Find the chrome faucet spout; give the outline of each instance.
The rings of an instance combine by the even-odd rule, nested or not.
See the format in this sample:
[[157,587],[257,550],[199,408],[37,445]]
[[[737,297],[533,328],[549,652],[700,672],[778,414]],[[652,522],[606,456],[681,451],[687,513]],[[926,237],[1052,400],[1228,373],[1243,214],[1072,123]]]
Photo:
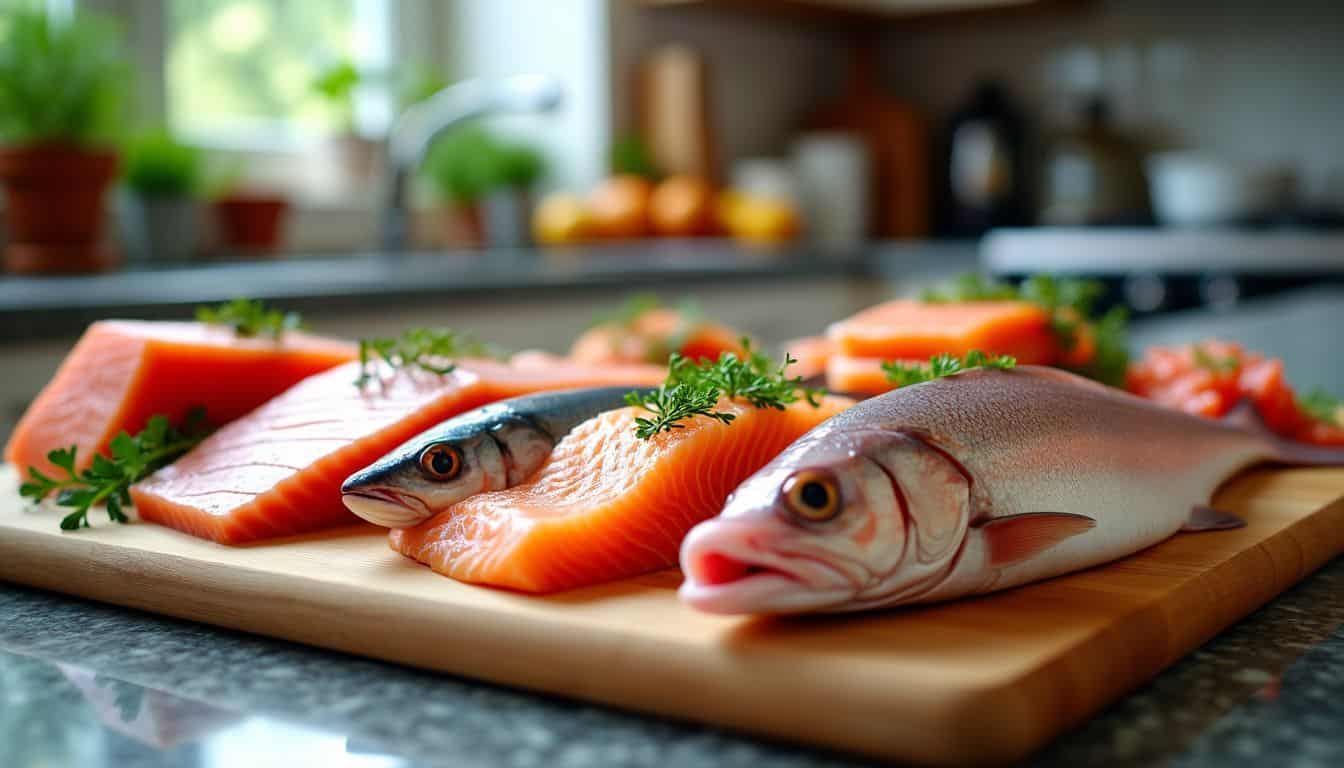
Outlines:
[[562,100],[562,89],[557,78],[544,74],[527,74],[498,79],[478,79],[464,81],[447,87],[401,114],[393,124],[387,140],[387,167],[381,239],[384,251],[403,251],[408,241],[409,221],[406,181],[410,173],[420,162],[437,137],[464,121],[493,114],[512,113],[548,112],[559,106]]

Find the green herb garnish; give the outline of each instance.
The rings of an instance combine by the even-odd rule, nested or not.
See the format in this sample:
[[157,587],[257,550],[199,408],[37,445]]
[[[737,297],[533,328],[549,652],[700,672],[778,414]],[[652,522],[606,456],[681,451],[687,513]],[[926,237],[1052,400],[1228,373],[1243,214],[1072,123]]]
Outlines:
[[1193,345],[1192,350],[1192,358],[1196,366],[1214,372],[1233,372],[1239,370],[1241,363],[1235,355],[1229,355],[1218,359],[1212,355],[1201,345]]
[[395,370],[412,368],[438,375],[447,375],[456,369],[455,357],[501,357],[501,352],[471,335],[449,329],[417,327],[408,329],[399,337],[360,339],[359,344],[360,375],[354,382],[360,389],[378,378],[377,369],[380,360]]
[[1069,352],[1077,346],[1082,335],[1090,327],[1095,350],[1089,363],[1077,366],[1062,366],[1079,374],[1113,386],[1123,386],[1129,358],[1127,336],[1128,312],[1122,307],[1114,307],[1099,318],[1095,316],[1095,304],[1105,293],[1104,285],[1097,280],[1063,279],[1047,275],[1038,275],[1027,279],[1019,286],[986,280],[976,274],[966,274],[957,278],[946,288],[925,291],[920,298],[926,302],[943,303],[967,301],[1010,300],[1028,301],[1042,307],[1050,318],[1052,331],[1062,349]]
[[29,480],[20,485],[19,494],[38,503],[54,493],[58,506],[73,508],[61,521],[60,527],[67,531],[89,526],[88,515],[91,507],[105,503],[109,520],[120,523],[129,522],[122,509],[131,505],[129,486],[168,464],[201,442],[209,433],[203,409],[195,409],[188,415],[181,428],[173,428],[166,417],[159,415],[151,417],[142,431],[132,437],[123,431],[110,441],[110,457],[95,453],[91,467],[76,472],[77,446],[51,451],[47,457],[49,462],[64,472],[65,477],[50,477],[34,467],[28,467]]
[[697,416],[707,416],[728,425],[734,420],[733,414],[715,410],[721,398],[742,400],[757,408],[784,409],[787,405],[804,399],[815,407],[819,406],[822,390],[804,387],[801,377],[788,377],[785,369],[798,361],[789,355],[777,366],[766,356],[752,349],[749,338],[741,340],[746,353],[741,357],[731,352],[722,353],[717,361],[694,361],[674,353],[669,360],[669,373],[662,386],[648,394],[633,392],[626,395],[627,404],[643,408],[653,414],[653,418],[636,418],[636,436],[646,440],[661,432],[684,428],[683,422]]
[[242,337],[254,337],[265,333],[278,341],[285,331],[301,329],[305,327],[302,317],[296,312],[285,312],[275,309],[267,308],[262,301],[239,298],[216,306],[203,306],[196,309],[195,316],[197,320],[204,323],[231,327],[236,335]]
[[594,314],[590,327],[610,325],[632,328],[637,320],[646,313],[663,306],[661,299],[655,294],[646,292],[629,295],[618,307],[600,311]]
[[1341,408],[1344,404],[1340,400],[1324,390],[1318,388],[1299,398],[1298,403],[1299,409],[1309,415],[1313,420],[1337,427],[1344,427],[1339,415]]
[[883,362],[881,366],[889,381],[898,388],[957,374],[967,370],[978,368],[1013,369],[1016,365],[1016,359],[1006,355],[988,355],[979,350],[972,350],[963,357],[949,354],[942,354],[931,357],[928,363],[904,363],[897,361]]

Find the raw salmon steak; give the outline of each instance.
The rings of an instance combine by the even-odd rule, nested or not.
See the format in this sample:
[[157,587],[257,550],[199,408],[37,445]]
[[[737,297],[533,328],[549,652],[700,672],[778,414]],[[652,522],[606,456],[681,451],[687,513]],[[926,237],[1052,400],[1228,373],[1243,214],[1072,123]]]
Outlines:
[[238,418],[307,377],[352,360],[357,352],[352,343],[287,331],[278,342],[268,337],[239,338],[230,328],[186,322],[103,321],[92,324],[21,419],[5,450],[5,460],[23,469],[31,465],[45,472],[53,469],[45,457],[53,449],[76,445],[79,468],[87,467],[96,452],[105,452],[112,437],[123,430],[133,434],[141,430],[150,416],[162,414],[178,424],[193,407],[205,407],[208,422],[218,425]]
[[844,397],[826,397],[819,408],[798,402],[781,411],[724,402],[719,408],[737,415],[731,426],[700,416],[679,429],[644,440],[635,437],[635,418],[648,413],[635,407],[609,411],[580,424],[564,438],[533,480],[512,488],[469,497],[416,527],[390,531],[391,547],[456,580],[544,594],[624,578],[676,565],[681,539],[693,525],[718,513],[732,490],[805,432],[854,402]]
[[415,371],[386,374],[383,379],[362,389],[353,384],[360,371],[357,362],[308,378],[244,417],[225,426],[179,460],[132,487],[131,494],[140,518],[228,545],[354,524],[359,520],[342,504],[340,486],[346,477],[422,431],[454,415],[496,400],[543,390],[593,386],[656,384],[666,371],[656,366],[580,366],[572,364],[523,369],[489,361],[462,361],[455,372],[443,376]]
[[1050,364],[1057,361],[1059,352],[1047,312],[1036,304],[1020,301],[986,301],[951,303],[934,303],[909,300],[893,300],[864,310],[853,316],[830,326],[827,336],[836,344],[836,353],[858,357],[924,360],[939,354],[963,355],[975,349],[989,354],[1012,355],[1021,364]]

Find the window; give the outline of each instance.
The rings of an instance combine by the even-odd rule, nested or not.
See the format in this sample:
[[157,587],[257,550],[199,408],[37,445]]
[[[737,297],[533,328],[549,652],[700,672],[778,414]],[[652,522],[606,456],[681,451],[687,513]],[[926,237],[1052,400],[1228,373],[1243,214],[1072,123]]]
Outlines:
[[[354,129],[371,134],[384,130],[391,112],[389,80],[376,74],[388,72],[393,0],[165,0],[164,107],[168,124],[179,134],[211,146],[276,148],[295,144],[311,136]],[[329,69],[348,63],[364,75],[356,91],[352,110],[322,98],[313,87],[318,77]]]

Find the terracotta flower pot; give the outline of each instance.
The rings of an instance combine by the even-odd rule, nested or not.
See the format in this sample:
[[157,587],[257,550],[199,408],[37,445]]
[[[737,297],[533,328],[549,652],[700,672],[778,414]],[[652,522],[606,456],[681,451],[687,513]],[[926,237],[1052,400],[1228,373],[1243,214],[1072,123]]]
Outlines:
[[218,199],[212,204],[217,232],[219,247],[226,251],[257,253],[273,253],[279,249],[283,238],[283,223],[289,207],[288,202],[281,197],[256,193],[237,193]]
[[118,157],[115,151],[92,149],[63,144],[41,144],[0,149],[0,181],[7,194],[6,216],[8,242],[3,255],[4,269],[24,273],[51,272],[86,272],[104,269],[116,263],[117,254],[104,240],[105,194],[118,172]]

